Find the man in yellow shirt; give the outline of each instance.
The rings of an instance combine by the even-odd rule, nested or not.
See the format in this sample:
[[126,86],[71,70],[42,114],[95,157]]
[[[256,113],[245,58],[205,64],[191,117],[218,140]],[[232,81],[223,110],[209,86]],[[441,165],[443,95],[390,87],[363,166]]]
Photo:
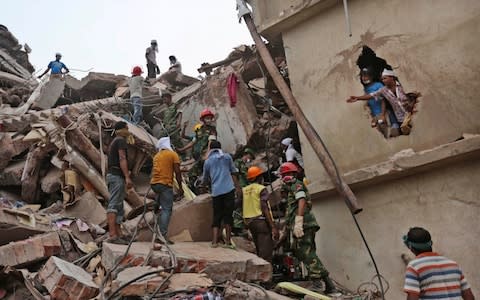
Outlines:
[[251,166],[247,172],[247,180],[249,180],[250,184],[243,188],[243,215],[245,223],[252,235],[256,249],[257,255],[269,262],[272,262],[273,248],[273,241],[278,239],[279,233],[273,221],[272,214],[268,202],[269,193],[263,184],[263,173],[262,169],[256,166]]
[[174,243],[167,239],[168,227],[172,212],[173,206],[173,175],[175,174],[176,179],[179,186],[179,195],[183,196],[184,192],[182,186],[182,178],[180,168],[180,159],[177,153],[172,150],[170,142],[170,137],[161,137],[157,144],[158,153],[154,157],[150,184],[154,192],[157,194],[156,199],[156,204],[161,207],[161,208],[158,218],[158,223],[160,227],[160,231],[169,244],[173,244]]

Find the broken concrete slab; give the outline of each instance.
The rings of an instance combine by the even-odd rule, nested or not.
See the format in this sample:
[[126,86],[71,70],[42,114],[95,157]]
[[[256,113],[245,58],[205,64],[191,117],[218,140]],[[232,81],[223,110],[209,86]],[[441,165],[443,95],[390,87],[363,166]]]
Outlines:
[[229,282],[226,287],[224,293],[224,300],[246,299],[261,300],[267,299],[278,300],[287,300],[292,299],[268,290],[262,289],[257,286],[253,286],[247,283],[243,282],[239,280],[234,280],[236,281]]
[[90,299],[96,296],[99,291],[97,286],[93,281],[91,275],[81,268],[73,264],[54,256],[52,256],[38,273],[38,278],[40,282],[49,292],[53,300],[54,299],[79,299]]
[[122,270],[112,282],[112,290],[116,290],[122,285],[143,274],[158,271],[159,272],[145,277],[139,280],[133,282],[124,288],[118,294],[125,297],[130,296],[144,296],[152,293],[156,291],[159,286],[163,284],[163,288],[159,290],[160,292],[166,289],[167,285],[164,281],[168,273],[162,272],[164,268],[155,268],[147,266],[137,266]]
[[49,80],[42,86],[40,94],[32,103],[31,108],[39,110],[48,109],[53,107],[59,98],[62,94],[65,86],[65,82],[63,78],[51,75],[47,78],[42,79],[45,80]]
[[79,80],[71,76],[66,76],[65,80],[66,82],[65,93],[68,98],[77,101],[82,101],[110,97],[114,95],[118,85],[125,81],[127,77],[123,75],[117,75],[109,73],[89,72],[87,76]]
[[[35,222],[34,226],[30,226],[31,222],[25,222],[23,215],[16,214],[15,210],[7,209],[0,209],[0,228],[2,228],[2,233],[0,236],[0,245],[4,245],[10,242],[25,239],[31,236],[38,234],[47,232],[51,230],[51,226],[39,222]],[[34,214],[29,215],[29,219],[36,218]]]
[[40,179],[40,183],[42,191],[48,194],[50,194],[60,190],[62,181],[61,179],[63,176],[63,171],[59,169],[55,168],[51,168],[47,173],[47,174]]
[[76,199],[76,203],[72,205],[66,207],[65,212],[65,216],[78,218],[83,220],[88,223],[97,225],[102,224],[106,221],[106,211],[92,192],[87,192],[82,195]]
[[25,160],[20,160],[9,164],[1,173],[0,171],[0,186],[21,186],[22,182],[21,183],[21,178],[25,164]]
[[[271,264],[253,254],[240,250],[235,250],[223,248],[211,248],[210,243],[206,242],[181,242],[170,246],[176,256],[178,264],[176,272],[187,273],[206,273],[213,281],[222,281],[235,279],[239,279],[245,281],[259,281],[266,282],[270,280],[272,276],[272,268]],[[103,242],[102,262],[107,270],[111,269],[118,258],[122,257],[126,249],[127,245],[117,245]],[[151,243],[145,242],[134,242],[131,247],[129,253],[123,262],[138,265],[144,261],[150,251]],[[169,267],[171,264],[169,253],[162,251],[154,251],[150,260],[150,266],[156,266]]]
[[58,233],[54,232],[51,232],[46,234],[38,235],[28,239],[10,243],[6,245],[0,246],[0,265],[5,266],[21,266],[47,258],[53,255],[59,255],[62,250],[62,243]]
[[168,291],[181,290],[189,289],[194,288],[206,288],[211,286],[215,283],[205,274],[187,273],[175,273],[169,280]]

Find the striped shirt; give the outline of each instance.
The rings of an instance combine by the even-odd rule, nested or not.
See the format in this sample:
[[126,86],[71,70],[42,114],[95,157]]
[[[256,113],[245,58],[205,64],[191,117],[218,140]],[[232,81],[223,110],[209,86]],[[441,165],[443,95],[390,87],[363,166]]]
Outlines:
[[466,290],[470,288],[464,276],[457,263],[434,252],[424,252],[418,256],[408,264],[406,272],[404,290],[407,293],[419,295],[419,299],[462,299],[462,291]]

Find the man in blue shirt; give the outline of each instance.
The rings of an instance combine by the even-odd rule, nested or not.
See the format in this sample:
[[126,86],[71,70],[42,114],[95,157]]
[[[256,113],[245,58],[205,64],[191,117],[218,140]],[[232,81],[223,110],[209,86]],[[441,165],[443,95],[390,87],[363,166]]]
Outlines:
[[236,248],[231,243],[231,232],[233,224],[233,212],[235,205],[235,189],[237,192],[237,197],[241,195],[242,191],[237,178],[238,171],[234,164],[232,157],[228,153],[224,153],[221,149],[221,145],[219,141],[214,140],[210,142],[208,157],[203,166],[203,183],[210,182],[213,208],[213,236],[212,247],[217,247],[219,231],[222,221],[226,231],[226,242],[225,246],[232,249]]
[[[60,61],[60,60],[62,56],[60,53],[56,53],[55,57],[56,57],[55,61],[51,61],[48,65],[46,70],[39,76],[38,77],[39,79],[43,77],[47,72],[51,70],[51,74],[53,75],[56,74],[60,74],[58,75],[69,73],[69,70],[64,63]],[[65,70],[65,72],[62,71]]]

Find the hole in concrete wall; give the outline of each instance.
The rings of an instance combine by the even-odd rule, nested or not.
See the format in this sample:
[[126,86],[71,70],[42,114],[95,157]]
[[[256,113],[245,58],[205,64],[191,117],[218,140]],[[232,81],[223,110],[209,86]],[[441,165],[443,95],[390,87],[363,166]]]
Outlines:
[[371,127],[377,130],[386,138],[396,137],[400,135],[409,135],[412,129],[412,119],[420,93],[416,92],[405,93],[402,86],[391,65],[389,65],[385,59],[378,57],[374,51],[367,46],[363,46],[362,52],[357,60],[357,65],[359,69],[359,78],[364,90],[364,95],[360,96],[351,96],[346,102],[364,102],[371,116],[370,123]]

